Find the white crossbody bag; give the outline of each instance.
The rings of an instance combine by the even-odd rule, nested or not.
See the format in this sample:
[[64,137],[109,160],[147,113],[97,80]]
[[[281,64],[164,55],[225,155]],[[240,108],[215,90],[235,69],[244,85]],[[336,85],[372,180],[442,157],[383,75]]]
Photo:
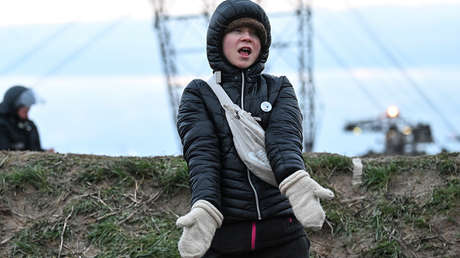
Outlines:
[[251,172],[264,181],[274,186],[278,187],[275,177],[267,157],[265,149],[265,133],[263,129],[252,115],[235,104],[231,100],[221,86],[217,82],[217,73],[216,72],[207,82],[210,87],[216,95],[225,111],[226,118],[233,135],[233,141],[238,154],[243,162]]

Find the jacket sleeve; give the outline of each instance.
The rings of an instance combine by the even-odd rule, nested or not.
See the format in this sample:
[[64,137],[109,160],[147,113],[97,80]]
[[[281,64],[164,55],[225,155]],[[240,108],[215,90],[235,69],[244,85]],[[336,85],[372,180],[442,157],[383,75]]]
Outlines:
[[192,193],[192,204],[199,200],[206,200],[213,204],[216,208],[221,209],[220,175],[221,167],[219,141],[216,133],[215,126],[209,115],[209,111],[205,104],[200,88],[205,86],[202,81],[194,80],[184,89],[179,108],[177,120],[177,129],[183,145],[183,155],[188,165],[190,185]]
[[31,120],[32,129],[29,136],[30,146],[30,150],[35,151],[44,151],[41,146],[39,132],[38,134],[38,130],[35,124]]
[[10,141],[8,137],[9,132],[5,125],[1,123],[0,124],[0,150],[6,150],[10,149]]
[[267,155],[275,175],[277,182],[280,183],[287,177],[298,170],[305,170],[305,166],[302,155],[302,143],[303,139],[302,132],[302,116],[294,89],[286,77],[281,78],[281,86],[278,98],[274,101],[265,136],[265,142]]

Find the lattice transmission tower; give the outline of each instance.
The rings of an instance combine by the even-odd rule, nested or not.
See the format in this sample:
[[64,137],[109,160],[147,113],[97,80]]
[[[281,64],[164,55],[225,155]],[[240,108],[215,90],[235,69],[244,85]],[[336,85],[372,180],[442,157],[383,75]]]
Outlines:
[[[297,89],[300,105],[304,118],[303,130],[304,142],[304,151],[311,152],[314,148],[316,129],[315,102],[315,89],[313,71],[313,33],[311,0],[296,0],[296,9],[292,12],[277,13],[271,17],[272,31],[275,17],[294,18],[298,27],[288,35],[284,35],[283,39],[288,38],[289,41],[278,40],[274,36],[270,52],[283,51],[289,49],[293,51],[297,57],[297,61],[294,69],[298,76],[298,85]],[[184,66],[184,62],[178,60],[182,56],[188,56],[201,53],[206,49],[201,47],[193,47],[189,46],[181,48],[177,46],[178,41],[173,39],[174,31],[178,29],[180,23],[190,31],[193,23],[197,21],[201,22],[200,33],[205,33],[208,21],[212,12],[220,1],[210,0],[202,0],[203,7],[201,14],[173,16],[169,15],[165,0],[151,0],[154,8],[154,19],[153,26],[156,33],[161,55],[162,68],[166,80],[170,105],[172,120],[175,124],[181,92],[185,86],[183,79],[184,73],[180,72],[179,66]],[[194,60],[192,65],[194,69],[187,69],[188,71],[196,69],[197,63]],[[256,0],[258,4],[264,5],[264,1]],[[204,46],[204,40],[199,43]],[[188,43],[193,40],[185,39]],[[271,70],[276,73],[276,68]],[[205,55],[200,59],[206,59]],[[287,60],[286,65],[291,62]]]

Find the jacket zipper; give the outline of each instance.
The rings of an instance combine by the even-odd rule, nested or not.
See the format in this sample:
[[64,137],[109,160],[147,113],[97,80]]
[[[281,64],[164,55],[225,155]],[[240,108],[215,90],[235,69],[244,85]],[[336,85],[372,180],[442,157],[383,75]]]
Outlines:
[[[258,194],[252,182],[250,176],[250,172],[248,168],[247,171],[248,180],[252,189],[254,193],[256,203],[256,207],[258,216],[258,220],[260,220],[262,219],[260,209],[258,197]],[[242,72],[242,83],[241,102],[241,109],[244,110],[244,87],[245,81],[244,72]]]
[[258,215],[258,220],[261,220],[262,219],[259,205],[258,195],[256,190],[252,182],[250,176],[250,172],[248,168],[247,170],[247,174],[250,185],[254,193],[256,204],[257,211]]

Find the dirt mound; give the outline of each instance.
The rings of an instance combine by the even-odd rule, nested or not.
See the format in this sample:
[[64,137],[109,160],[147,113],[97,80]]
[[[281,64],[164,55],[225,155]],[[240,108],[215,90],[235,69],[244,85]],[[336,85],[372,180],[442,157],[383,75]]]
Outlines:
[[[148,158],[53,154],[29,152],[0,152],[0,257],[179,257],[176,246],[180,233],[174,223],[177,217],[187,212],[189,208],[189,193],[186,164],[181,157],[152,157]],[[306,163],[311,168],[313,177],[323,185],[334,190],[337,196],[333,201],[323,202],[328,219],[320,232],[307,232],[312,242],[311,256],[316,257],[456,257],[460,252],[459,214],[460,210],[460,182],[459,177],[460,155],[455,153],[432,156],[362,158],[364,168],[361,186],[353,186],[352,181],[353,164],[351,158],[328,154],[310,154],[305,156]]]

